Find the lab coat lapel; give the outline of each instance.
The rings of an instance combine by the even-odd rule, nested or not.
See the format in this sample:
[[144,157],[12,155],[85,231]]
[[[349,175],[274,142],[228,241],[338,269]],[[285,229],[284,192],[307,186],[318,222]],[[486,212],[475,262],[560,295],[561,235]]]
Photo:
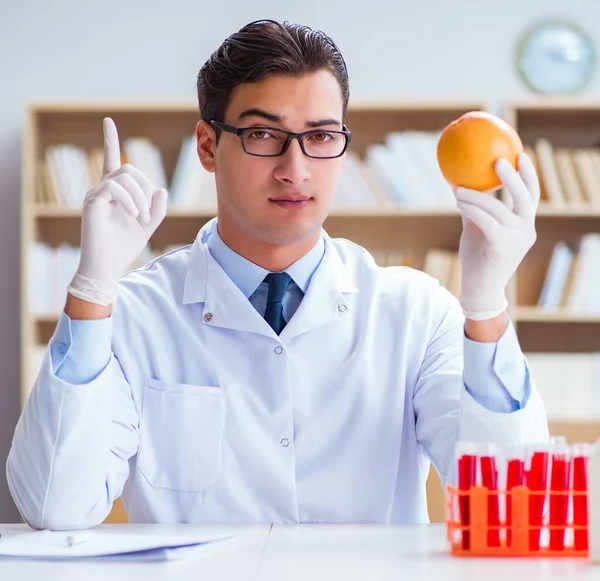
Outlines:
[[325,241],[326,249],[321,263],[313,275],[308,289],[297,310],[281,333],[281,337],[283,341],[287,340],[344,317],[351,316],[353,306],[352,295],[359,291],[351,279],[350,275],[331,239],[325,233]]
[[192,247],[186,278],[183,303],[204,303],[202,313],[202,323],[210,326],[269,335],[273,335],[273,330],[245,296],[222,269],[209,252],[207,245],[198,240]]

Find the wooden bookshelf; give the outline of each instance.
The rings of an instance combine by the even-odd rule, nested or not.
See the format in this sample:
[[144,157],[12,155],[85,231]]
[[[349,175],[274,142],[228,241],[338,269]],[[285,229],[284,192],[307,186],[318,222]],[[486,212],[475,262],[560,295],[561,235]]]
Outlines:
[[[536,219],[537,241],[522,263],[516,276],[517,330],[524,351],[535,352],[585,352],[592,353],[600,351],[600,316],[573,312],[563,309],[548,312],[536,308],[555,244],[562,241],[575,245],[584,233],[600,233],[600,210],[590,202],[585,208],[567,201],[561,208],[551,201],[545,201],[540,204]],[[548,140],[554,148],[573,150],[579,148],[599,148],[600,138],[597,129],[600,125],[600,100],[580,99],[547,98],[528,101],[515,101],[506,103],[504,117],[518,132],[524,144],[531,147],[541,138]]]
[[[21,305],[21,395],[24,402],[38,370],[32,367],[32,347],[46,344],[54,331],[58,314],[33,316],[27,299],[30,286],[30,250],[34,242],[42,241],[54,246],[64,243],[79,245],[81,209],[60,207],[37,202],[36,194],[45,148],[52,144],[70,142],[88,148],[102,147],[102,117],[109,115],[116,121],[121,140],[141,136],[149,137],[160,149],[168,180],[172,178],[183,139],[193,133],[198,118],[197,105],[192,103],[36,103],[29,107],[23,150],[21,232],[21,276],[23,301]],[[548,262],[553,242],[561,237],[574,237],[585,231],[598,231],[600,227],[600,210],[558,209],[543,204],[538,214],[538,242],[526,259],[511,287],[516,301],[512,307],[519,337],[526,349],[543,350],[581,348],[589,351],[600,350],[600,317],[581,317],[563,313],[542,313],[534,307]],[[418,264],[422,264],[426,252],[433,247],[457,251],[461,228],[460,214],[454,209],[418,210],[390,206],[372,209],[334,209],[324,225],[331,236],[348,238],[372,250],[409,251]],[[385,102],[354,102],[349,105],[347,123],[353,134],[350,149],[362,157],[370,144],[383,143],[387,132],[407,130],[436,131],[469,110],[486,110],[485,103],[477,101],[389,101]],[[505,116],[529,142],[542,134],[576,145],[592,143],[593,128],[600,126],[600,104],[587,106],[582,114],[575,103],[562,102],[558,105],[510,104]],[[181,210],[171,208],[149,244],[156,248],[192,242],[201,226],[215,215],[214,209]],[[428,483],[428,496],[432,521],[443,520],[444,513],[442,492],[436,475],[432,474]],[[122,507],[118,504],[108,520],[123,520]],[[588,427],[591,434],[597,427],[592,422]],[[561,431],[570,424],[561,422]]]

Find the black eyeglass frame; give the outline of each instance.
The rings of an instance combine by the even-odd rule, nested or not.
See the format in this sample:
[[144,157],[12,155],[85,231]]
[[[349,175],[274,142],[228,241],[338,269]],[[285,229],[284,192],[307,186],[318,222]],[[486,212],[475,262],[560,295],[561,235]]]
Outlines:
[[[344,124],[342,130],[314,129],[299,133],[289,131],[275,127],[265,126],[237,127],[226,124],[212,119],[209,123],[223,131],[237,135],[240,139],[243,149],[246,154],[258,157],[278,157],[284,154],[288,149],[292,139],[298,139],[302,151],[305,156],[312,159],[334,159],[342,156],[346,151],[350,143],[352,134]],[[286,135],[286,139],[283,144],[282,149],[279,154],[259,154],[248,152],[245,146],[243,136],[244,132],[252,130],[277,131]],[[345,136],[345,144],[341,152],[334,156],[317,156],[309,155],[305,149],[303,139],[307,134],[332,133],[340,134]]]

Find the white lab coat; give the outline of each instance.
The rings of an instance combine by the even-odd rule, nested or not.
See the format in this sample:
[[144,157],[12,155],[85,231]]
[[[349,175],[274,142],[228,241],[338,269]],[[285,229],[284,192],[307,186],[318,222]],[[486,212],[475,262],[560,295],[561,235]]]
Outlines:
[[512,413],[493,413],[475,401],[462,384],[464,318],[456,299],[428,275],[405,267],[379,268],[365,250],[350,242],[326,238],[326,252],[299,307],[279,337],[213,259],[205,244],[206,227],[194,244],[164,256],[123,278],[119,298],[111,320],[113,357],[102,373],[86,385],[71,385],[56,377],[49,352],[17,427],[7,467],[9,485],[19,509],[32,526],[48,528],[78,528],[100,524],[121,492],[131,522],[259,523],[332,522],[416,523],[428,521],[425,486],[430,458],[444,481],[454,465],[454,445],[459,438],[480,441],[540,441],[548,436],[544,407],[531,377],[529,398],[524,408]]

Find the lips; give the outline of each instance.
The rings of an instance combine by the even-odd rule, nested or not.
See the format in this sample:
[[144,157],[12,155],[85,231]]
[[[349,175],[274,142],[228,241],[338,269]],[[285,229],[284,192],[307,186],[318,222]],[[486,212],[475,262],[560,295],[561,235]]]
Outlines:
[[300,195],[283,195],[279,196],[271,197],[270,200],[276,202],[302,202],[310,200],[311,198],[310,196]]
[[287,194],[269,198],[270,202],[281,208],[289,210],[297,210],[305,208],[309,204],[312,199],[310,196],[302,195],[291,194]]

